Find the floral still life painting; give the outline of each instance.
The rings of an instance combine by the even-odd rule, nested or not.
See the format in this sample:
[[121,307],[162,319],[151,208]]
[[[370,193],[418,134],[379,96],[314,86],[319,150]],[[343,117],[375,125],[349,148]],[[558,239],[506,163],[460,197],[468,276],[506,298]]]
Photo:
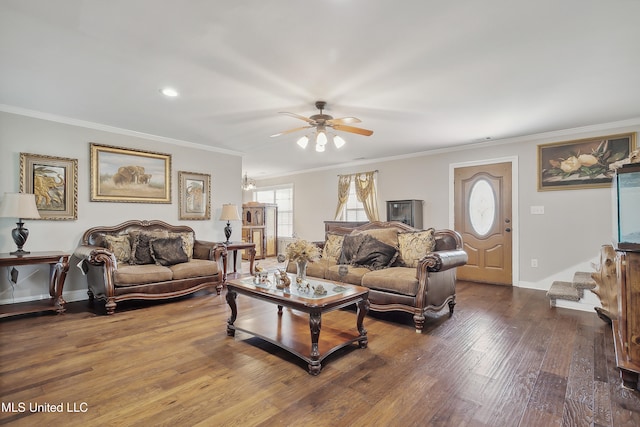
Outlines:
[[635,133],[627,134],[540,145],[538,147],[538,191],[589,188],[606,187],[610,186],[617,164],[629,157],[630,153],[635,147]]

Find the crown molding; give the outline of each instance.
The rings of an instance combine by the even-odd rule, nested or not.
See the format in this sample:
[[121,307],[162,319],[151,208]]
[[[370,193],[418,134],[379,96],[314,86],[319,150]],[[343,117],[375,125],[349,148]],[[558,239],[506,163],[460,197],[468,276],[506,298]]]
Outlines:
[[197,143],[150,134],[82,120],[72,118],[23,108],[0,103],[0,111],[8,113],[30,117],[59,123],[113,133],[155,141],[202,150],[237,156],[242,156],[244,153],[237,151],[219,148]]

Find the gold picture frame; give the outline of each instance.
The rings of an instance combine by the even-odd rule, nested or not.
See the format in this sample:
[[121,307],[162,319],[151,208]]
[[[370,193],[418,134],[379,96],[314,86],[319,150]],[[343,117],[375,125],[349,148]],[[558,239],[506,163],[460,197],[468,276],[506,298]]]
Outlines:
[[178,171],[179,181],[179,220],[211,220],[211,199],[210,195],[211,181],[211,176],[208,174],[196,173],[194,172]]
[[36,205],[41,218],[47,220],[76,220],[78,203],[77,191],[78,183],[78,161],[75,159],[27,153],[20,153],[20,192],[34,194],[36,199]]
[[538,145],[538,191],[565,190],[592,188],[605,188],[610,186],[614,173],[613,164],[627,158],[636,146],[636,133],[630,133],[611,135]]
[[146,203],[171,203],[171,155],[155,152],[124,148],[90,143],[91,172],[91,201]]

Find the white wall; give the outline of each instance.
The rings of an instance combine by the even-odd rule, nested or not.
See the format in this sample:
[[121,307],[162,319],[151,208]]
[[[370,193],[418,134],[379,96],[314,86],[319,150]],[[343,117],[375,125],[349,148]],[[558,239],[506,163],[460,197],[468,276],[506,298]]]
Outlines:
[[[159,219],[172,224],[184,224],[193,228],[199,240],[225,241],[223,230],[225,223],[217,220],[223,203],[242,204],[242,192],[240,187],[242,160],[239,155],[213,151],[204,147],[181,142],[172,143],[150,137],[136,136],[131,132],[107,131],[89,127],[63,123],[15,114],[0,111],[0,197],[4,197],[4,192],[18,192],[20,187],[19,156],[21,152],[78,159],[78,219],[74,221],[26,220],[24,225],[31,231],[24,249],[30,251],[44,251],[57,250],[73,252],[83,232],[90,227],[101,225],[114,225],[130,219]],[[171,175],[171,204],[90,202],[90,142],[107,145],[171,154],[172,158]],[[211,207],[212,219],[208,221],[182,221],[178,219],[178,171],[205,173],[211,175]],[[19,267],[19,280],[13,289],[8,279],[8,269],[0,268],[0,303],[10,303],[49,297],[46,285],[48,266]],[[78,260],[72,257],[72,264],[64,288],[64,296],[68,301],[86,299],[86,280],[75,266]],[[9,218],[0,218],[0,252],[7,253],[16,249],[11,236],[16,220]],[[241,240],[241,221],[233,223],[233,239]]]
[[[510,157],[518,157],[518,194],[519,218],[513,218],[513,230],[517,235],[519,259],[516,269],[520,275],[514,279],[516,285],[545,289],[551,285],[551,276],[573,274],[574,268],[589,267],[591,261],[597,259],[601,245],[610,243],[612,226],[611,194],[609,189],[591,189],[537,192],[537,145],[597,136],[640,131],[640,118],[629,121],[551,133],[512,140],[462,147],[458,149],[369,163],[261,180],[257,182],[259,187],[293,182],[295,210],[294,230],[302,238],[321,241],[324,237],[323,221],[333,219],[337,196],[337,175],[378,169],[377,177],[380,218],[386,220],[385,200],[420,199],[425,201],[423,216],[423,227],[450,228],[449,195],[449,164]],[[541,206],[545,207],[545,215],[530,215],[530,206]],[[531,258],[538,259],[538,268],[531,268]],[[305,155],[318,155],[314,151]]]

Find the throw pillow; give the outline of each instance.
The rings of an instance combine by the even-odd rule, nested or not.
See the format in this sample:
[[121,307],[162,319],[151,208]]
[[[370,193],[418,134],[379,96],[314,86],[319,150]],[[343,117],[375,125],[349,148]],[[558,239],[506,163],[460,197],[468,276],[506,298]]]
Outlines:
[[358,251],[364,240],[365,236],[361,234],[351,234],[344,236],[341,252],[338,260],[338,264],[351,264]]
[[385,243],[391,246],[398,247],[398,230],[392,226],[388,228],[373,228],[368,230],[356,231],[352,232],[352,234],[356,234],[369,235],[380,241]]
[[435,240],[434,233],[435,231],[432,227],[426,230],[413,232],[399,232],[398,235],[401,264],[407,267],[417,267],[418,261],[430,252],[434,250],[435,246]]
[[138,265],[151,264],[156,263],[151,255],[150,240],[168,236],[166,232],[155,232],[133,231],[129,233],[132,237],[132,250],[130,264]]
[[357,254],[352,261],[353,265],[368,268],[372,270],[377,270],[389,267],[390,265],[394,263],[398,255],[398,249],[381,241],[376,239],[370,235],[366,235],[358,250]]
[[190,261],[193,256],[194,240],[194,234],[191,232],[182,232],[180,233],[169,233],[168,236],[171,237],[181,237],[183,241],[183,247]]
[[340,257],[341,252],[344,239],[344,235],[332,233],[327,233],[327,237],[324,246],[322,254],[322,258],[331,260],[337,262]]
[[116,259],[119,263],[128,263],[130,259],[131,255],[131,243],[128,235],[113,235],[105,234],[103,238],[107,249],[108,249],[115,255]]
[[183,239],[180,237],[168,237],[164,238],[158,238],[150,241],[151,254],[156,263],[160,265],[167,266],[181,263],[188,262],[188,257],[183,246]]

